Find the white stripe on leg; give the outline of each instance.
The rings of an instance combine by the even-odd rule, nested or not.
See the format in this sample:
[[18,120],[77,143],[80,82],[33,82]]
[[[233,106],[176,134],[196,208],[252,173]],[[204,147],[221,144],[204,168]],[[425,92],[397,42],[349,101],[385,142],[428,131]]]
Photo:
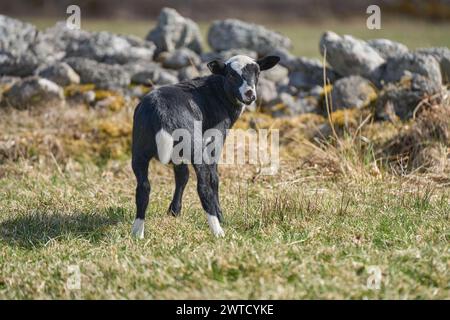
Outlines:
[[136,218],[134,222],[132,228],[132,236],[137,238],[139,239],[143,239],[144,237],[144,219],[142,219]]
[[210,228],[212,232],[215,237],[224,237],[225,235],[224,231],[223,230],[220,225],[220,223],[217,217],[209,214],[207,214],[208,223]]

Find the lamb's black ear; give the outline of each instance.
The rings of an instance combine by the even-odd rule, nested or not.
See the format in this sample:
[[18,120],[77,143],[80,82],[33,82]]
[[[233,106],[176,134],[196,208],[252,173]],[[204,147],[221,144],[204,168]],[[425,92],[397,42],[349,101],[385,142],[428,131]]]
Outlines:
[[273,67],[280,61],[280,57],[276,56],[267,56],[263,58],[258,60],[257,61],[261,71],[266,70],[267,70]]
[[209,62],[207,65],[209,69],[213,74],[224,75],[225,69],[225,63],[222,63],[224,62],[217,60],[216,60]]

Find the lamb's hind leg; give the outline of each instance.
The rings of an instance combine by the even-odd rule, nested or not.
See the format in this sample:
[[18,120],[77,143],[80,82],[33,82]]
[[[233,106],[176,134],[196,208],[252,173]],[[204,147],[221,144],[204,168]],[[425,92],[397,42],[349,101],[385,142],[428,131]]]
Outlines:
[[182,205],[182,198],[185,187],[189,179],[189,170],[187,164],[181,164],[177,165],[174,165],[175,185],[176,183],[173,199],[169,207],[168,212],[174,216],[178,216],[180,214]]
[[197,175],[197,190],[203,207],[207,214],[208,223],[213,234],[217,237],[224,237],[224,232],[222,228],[221,229],[220,220],[222,215],[218,199],[218,177],[216,173],[216,166],[210,165],[200,164],[202,165],[193,165]]
[[148,179],[148,175],[149,159],[141,160],[137,160],[133,159],[132,164],[133,171],[136,177],[137,182],[136,193],[136,217],[132,229],[132,236],[141,239],[144,237],[144,227],[145,213],[149,202],[149,198],[151,187]]

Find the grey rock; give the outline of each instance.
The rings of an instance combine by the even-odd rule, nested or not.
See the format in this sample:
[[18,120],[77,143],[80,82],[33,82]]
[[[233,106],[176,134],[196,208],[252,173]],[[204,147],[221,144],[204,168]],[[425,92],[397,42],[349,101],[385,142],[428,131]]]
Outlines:
[[179,72],[179,79],[180,81],[184,81],[188,80],[193,79],[200,76],[200,72],[198,70],[195,66],[189,66],[182,68]]
[[380,79],[387,83],[400,81],[407,72],[419,74],[430,79],[438,85],[442,84],[442,79],[439,62],[432,56],[418,53],[408,53],[404,55],[388,58]]
[[68,28],[65,22],[62,21],[57,23],[53,26],[39,33],[35,45],[35,51],[39,57],[44,57],[47,63],[64,59],[66,56],[66,52],[77,52],[80,48],[80,44],[87,41],[90,37],[92,33],[79,29],[72,29]]
[[375,89],[371,82],[365,79],[360,76],[350,76],[337,80],[333,86],[331,97],[332,97],[333,109],[362,108],[369,105],[371,101],[375,100],[377,94]]
[[447,56],[445,59],[442,59],[440,64],[441,66],[441,71],[443,79],[443,83],[445,84],[449,84],[450,82],[450,58],[449,60]]
[[95,102],[96,96],[95,92],[92,90],[87,91],[82,93],[82,98],[85,104],[91,105]]
[[257,101],[258,105],[267,106],[272,104],[277,100],[278,96],[277,89],[275,83],[271,81],[264,78],[260,78],[258,83],[257,90]]
[[277,89],[278,93],[282,93],[283,92],[287,93],[291,95],[296,95],[302,90],[300,90],[293,86],[289,85],[289,83],[287,84],[281,84],[277,86]]
[[155,85],[156,74],[160,71],[154,70],[147,70],[145,71],[140,71],[136,73],[131,76],[131,83],[136,84],[140,84],[148,86],[152,86]]
[[123,64],[137,60],[143,60],[152,61],[155,49],[155,45],[151,42],[128,36],[122,36],[106,32],[95,32],[88,37],[80,36],[77,40],[72,39],[72,43],[66,51],[66,57],[82,57],[101,62],[112,64]]
[[28,77],[15,83],[4,95],[6,103],[11,106],[18,109],[24,109],[29,107],[54,104],[61,104],[64,100],[64,96],[63,89],[52,81],[34,76],[32,77]]
[[176,49],[186,47],[199,54],[202,52],[202,37],[198,25],[190,19],[181,16],[176,10],[169,8],[163,8],[159,16],[157,25],[154,29],[150,31],[146,38],[148,40],[153,42],[156,46],[156,50],[155,55],[159,55],[159,53],[167,51],[172,51]]
[[377,118],[385,120],[393,120],[397,117],[403,120],[408,119],[412,117],[416,108],[422,101],[426,100],[433,103],[438,103],[440,98],[439,94],[442,92],[442,86],[434,81],[419,74],[413,74],[407,73],[399,84],[390,83],[385,86],[381,92],[376,105],[376,114]]
[[443,87],[440,83],[438,83],[427,77],[424,77],[418,74],[409,74],[401,81],[405,82],[405,78],[409,81],[410,88],[412,91],[421,92],[423,97],[431,96],[440,93],[442,93]]
[[220,51],[243,48],[255,51],[260,56],[265,56],[272,52],[278,48],[290,49],[291,43],[290,39],[276,32],[270,30],[260,25],[252,24],[234,19],[228,19],[226,20],[214,21],[211,26],[208,33],[208,44],[216,51]]
[[263,78],[273,82],[277,84],[287,84],[289,81],[288,74],[289,72],[287,68],[280,65],[277,65],[272,68],[261,73],[261,79]]
[[200,58],[196,53],[189,49],[185,48],[180,48],[182,49],[177,49],[171,52],[167,52],[160,54],[159,59],[163,60],[162,61],[163,68],[176,69],[180,69],[184,67],[192,65],[196,66],[200,64]]
[[71,66],[80,77],[80,82],[85,84],[90,83],[95,84],[96,87],[100,89],[117,89],[127,87],[130,83],[130,75],[125,70],[125,69],[118,65],[111,65],[98,62],[86,58],[72,57],[65,60],[66,63]]
[[268,55],[274,55],[280,57],[280,60],[279,65],[286,67],[290,72],[295,70],[297,66],[296,61],[297,57],[290,53],[288,49],[280,48],[273,48],[275,49],[268,53]]
[[62,62],[57,62],[55,63],[38,69],[37,75],[41,77],[52,81],[61,86],[67,86],[71,84],[80,84],[80,78],[78,74],[66,63]]
[[23,77],[27,76],[32,75],[41,62],[36,55],[31,52],[16,53],[15,50],[11,52],[0,52],[0,75],[7,75]]
[[177,75],[178,74],[171,73],[166,70],[162,69],[158,72],[156,73],[156,77],[154,83],[158,85],[165,85],[174,84],[179,82]]
[[[312,59],[300,57],[297,57],[291,67],[294,71],[289,74],[289,83],[290,85],[300,89],[309,89],[313,87],[318,85],[323,86],[324,82],[323,70],[323,66],[321,61],[317,59]],[[327,81],[333,83],[338,77],[334,71],[327,67],[325,70],[326,74]]]
[[373,40],[368,40],[367,43],[374,49],[375,49],[382,58],[386,59],[390,57],[393,57],[406,54],[409,50],[408,47],[401,43],[386,39],[371,39]]
[[101,62],[112,64],[123,64],[137,60],[143,60],[152,61],[155,49],[155,45],[151,42],[132,36],[119,35],[107,32],[91,32],[68,28],[64,22],[60,22],[38,34],[34,46],[34,50],[36,54],[47,62],[55,61],[70,57],[82,57]]
[[287,93],[283,92],[284,93],[280,93],[279,97],[281,102],[282,103],[286,105],[289,109],[294,109],[296,108],[295,104],[296,98],[293,96]]
[[126,71],[126,72],[132,76],[137,73],[150,70],[153,70],[157,68],[161,68],[161,66],[159,63],[147,61],[134,61],[120,66]]
[[439,63],[440,65],[443,82],[445,84],[450,83],[450,49],[446,47],[436,47],[432,48],[425,48],[419,49],[415,52],[422,54],[425,54],[433,56]]
[[144,71],[139,72],[133,75],[131,79],[132,83],[146,85],[161,85],[174,84],[178,82],[178,77],[172,73],[168,72],[168,71],[161,68],[154,68],[156,69],[151,69]]
[[312,88],[311,89],[308,93],[308,95],[313,96],[318,98],[323,96],[324,94],[324,88],[321,86],[317,85]]
[[311,96],[298,98],[292,96],[287,93],[281,93],[279,97],[282,103],[287,106],[290,114],[295,115],[307,113],[313,113],[318,112],[319,102],[316,98]]
[[342,76],[359,75],[371,80],[375,77],[378,69],[385,61],[377,51],[364,41],[360,40],[348,35],[340,36],[333,32],[327,31],[322,37],[320,41],[320,51],[323,56],[326,48],[326,60],[338,74]]
[[95,91],[91,90],[87,90],[89,91],[80,92],[76,92],[70,96],[66,96],[67,102],[71,104],[77,105],[81,104],[93,106],[95,103],[96,99],[96,95]]
[[311,96],[307,96],[309,97],[298,98],[296,102],[296,104],[297,108],[293,110],[295,114],[313,113],[317,113],[319,112],[320,104],[319,100],[315,97]]
[[18,55],[23,53],[29,50],[31,45],[33,44],[38,33],[37,29],[33,25],[26,23],[20,21],[0,14],[0,52],[7,52],[13,55]]
[[296,88],[300,89],[304,89],[317,85],[317,81],[312,81],[309,75],[305,73],[301,72],[293,72],[289,74],[289,85]]
[[[279,65],[286,67],[290,73],[289,77],[290,79],[290,84],[300,89],[310,88],[316,86],[323,86],[323,62],[318,59],[314,59],[303,57],[297,57],[293,55],[287,49],[277,49],[269,54],[281,57]],[[333,83],[340,76],[331,68],[327,66],[325,68],[327,82]]]
[[33,74],[39,65],[53,63],[62,59],[66,56],[68,52],[74,52],[80,49],[80,44],[90,41],[92,37],[91,33],[80,30],[72,30],[66,27],[64,22],[57,23],[54,27],[48,28],[44,32],[40,32],[33,26],[8,17],[0,16],[0,74],[8,74],[22,76],[27,76]]
[[24,77],[32,74],[41,61],[35,53],[34,46],[38,31],[33,25],[2,15],[0,15],[0,75],[7,75]]
[[203,64],[197,67],[195,66],[188,66],[181,69],[178,76],[180,81],[183,81],[193,79],[199,77],[207,76],[211,74],[210,70],[208,69],[206,65]]

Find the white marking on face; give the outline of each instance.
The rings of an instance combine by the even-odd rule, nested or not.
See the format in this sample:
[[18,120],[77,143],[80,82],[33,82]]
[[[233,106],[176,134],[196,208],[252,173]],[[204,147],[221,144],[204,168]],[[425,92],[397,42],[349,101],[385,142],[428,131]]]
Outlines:
[[242,98],[245,102],[248,99],[246,95],[246,92],[250,90],[252,91],[252,93],[255,97],[256,99],[256,91],[255,86],[249,86],[247,82],[244,80],[242,85],[239,87],[239,91]]
[[168,164],[170,160],[172,155],[174,141],[172,136],[167,132],[163,129],[162,129],[156,134],[155,138],[157,146],[158,156],[159,161],[164,164]]
[[217,217],[209,214],[207,214],[208,223],[211,230],[214,236],[218,238],[220,237],[224,237],[226,235],[220,225],[220,223]]
[[225,64],[230,65],[241,77],[242,75],[242,69],[248,64],[256,64],[255,60],[247,56],[243,55],[237,55],[232,57],[225,62]]
[[[230,65],[230,67],[234,70],[243,78],[243,74],[242,70],[249,64],[256,64],[255,60],[247,56],[243,55],[236,55],[227,60],[225,64]],[[241,96],[241,97],[244,101],[248,99],[245,94],[247,91],[251,90],[256,99],[256,90],[255,85],[249,86],[251,85],[248,85],[247,81],[243,79],[243,83],[239,88],[239,92]]]
[[139,239],[143,239],[144,237],[144,220],[142,219],[137,218],[134,222],[132,228],[132,236]]

